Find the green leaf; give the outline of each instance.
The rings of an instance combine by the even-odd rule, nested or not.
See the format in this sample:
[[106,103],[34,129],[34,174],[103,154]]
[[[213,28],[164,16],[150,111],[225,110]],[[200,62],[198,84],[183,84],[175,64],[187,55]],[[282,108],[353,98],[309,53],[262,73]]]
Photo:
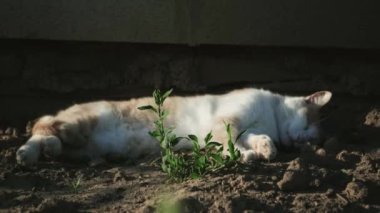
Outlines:
[[161,120],[158,120],[154,121],[154,123],[156,127],[157,128],[161,126],[162,124]]
[[202,165],[205,165],[206,163],[206,159],[207,161],[206,156],[203,155],[203,157],[202,155],[199,159]]
[[155,138],[159,137],[160,135],[160,133],[156,130],[152,131],[149,131],[149,135]]
[[206,146],[206,148],[210,148],[220,146],[222,146],[222,144],[218,142],[212,141],[213,142],[208,142]]
[[182,140],[188,139],[185,137],[177,137],[172,140],[171,141],[171,146],[175,146],[176,145]]
[[224,148],[222,145],[217,151],[218,153],[222,153]]
[[140,110],[151,110],[155,112],[157,112],[156,108],[152,107],[154,106],[148,105],[144,105],[146,106],[141,106],[137,108]]
[[229,123],[225,123],[227,133],[230,138],[232,134],[231,131],[231,125]]
[[156,105],[160,105],[162,104],[161,99],[161,94],[159,89],[155,89],[157,90],[154,90],[153,95]]
[[236,138],[235,141],[238,141],[241,137],[247,130],[243,130],[245,131],[240,132]]
[[237,158],[238,160],[241,156],[241,153],[237,148],[235,154]]
[[193,144],[193,151],[195,155],[200,155],[200,147],[199,143],[195,140],[191,140]]
[[197,136],[193,135],[188,135],[189,138],[193,141],[199,142],[198,141],[198,140]]
[[162,102],[172,93],[173,89],[171,89],[167,91],[162,95]]
[[213,136],[212,137],[212,132],[209,132],[206,136],[204,140],[207,145],[208,141],[209,143],[210,141],[211,140]]
[[170,113],[166,110],[164,110],[160,113],[162,113],[161,116],[162,119],[165,119],[169,114]]
[[173,129],[166,128],[164,131],[166,135],[168,135],[169,140],[173,140],[177,137],[176,136],[173,132]]
[[237,161],[240,157],[241,154],[239,150],[237,149],[236,149],[230,154],[232,154],[231,157],[232,162],[233,161]]
[[166,151],[164,156],[162,156],[162,161],[164,162],[168,161],[170,156],[169,156],[167,152]]
[[228,145],[228,150],[230,155],[233,160],[235,155],[235,150],[234,145],[231,140],[230,142],[229,140]]
[[223,157],[221,155],[217,154],[211,154],[211,158],[215,161],[220,164],[223,164]]
[[200,174],[196,173],[197,172],[192,172],[190,176],[192,179],[196,179],[200,178]]
[[165,172],[167,171],[167,168],[166,163],[162,163],[161,165],[161,169]]

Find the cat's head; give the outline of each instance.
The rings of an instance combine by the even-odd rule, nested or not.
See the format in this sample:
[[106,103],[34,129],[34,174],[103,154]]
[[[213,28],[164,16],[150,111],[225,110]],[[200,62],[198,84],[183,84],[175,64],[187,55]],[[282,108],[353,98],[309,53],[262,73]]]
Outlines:
[[319,138],[319,125],[320,121],[319,112],[320,108],[327,104],[330,100],[332,96],[332,93],[328,91],[319,91],[308,96],[302,97],[285,97],[285,106],[286,120],[283,124],[281,130],[281,140],[283,144],[288,146],[297,143],[302,143],[311,140]]

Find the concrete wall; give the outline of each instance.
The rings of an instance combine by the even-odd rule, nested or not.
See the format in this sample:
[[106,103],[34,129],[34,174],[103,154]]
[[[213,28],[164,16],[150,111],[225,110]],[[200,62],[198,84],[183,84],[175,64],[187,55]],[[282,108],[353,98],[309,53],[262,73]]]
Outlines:
[[191,45],[204,44],[223,44],[273,46],[343,47],[348,48],[380,48],[379,12],[380,2],[376,0],[355,1],[351,0],[317,1],[289,0],[285,1],[271,0],[260,1],[256,0],[159,0],[110,0],[104,1],[88,0],[0,0],[0,38],[44,39],[56,40],[116,41],[156,43],[187,44]]

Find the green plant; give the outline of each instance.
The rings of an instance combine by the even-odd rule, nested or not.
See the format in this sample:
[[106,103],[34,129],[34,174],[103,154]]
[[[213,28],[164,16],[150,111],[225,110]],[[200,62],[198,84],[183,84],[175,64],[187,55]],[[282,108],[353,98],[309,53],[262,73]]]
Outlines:
[[228,140],[227,144],[228,148],[229,156],[227,156],[226,163],[231,164],[233,164],[240,159],[241,155],[240,151],[236,148],[235,149],[235,144],[241,137],[246,131],[246,130],[243,131],[239,133],[234,142],[232,139],[232,135],[231,126],[229,123],[225,123],[226,131],[228,136]]
[[205,146],[204,150],[201,150],[197,136],[193,135],[189,135],[188,138],[192,143],[193,146],[192,151],[191,159],[192,163],[190,175],[193,178],[197,178],[210,171],[214,171],[224,166],[223,152],[223,148],[221,144],[217,142],[211,141],[212,137],[213,137],[211,132],[209,132],[204,139]]
[[157,119],[154,123],[155,129],[149,132],[150,135],[156,139],[160,143],[162,159],[161,157],[161,169],[170,177],[176,180],[182,180],[188,176],[187,163],[183,156],[178,154],[174,152],[174,146],[181,140],[186,139],[182,137],[177,137],[173,132],[173,128],[166,128],[164,125],[164,121],[167,116],[169,112],[163,109],[163,105],[166,98],[171,94],[172,90],[170,90],[161,95],[161,90],[156,90],[153,92],[153,96],[156,106],[156,108],[150,105],[142,106],[137,109],[144,110],[148,110],[152,111],[157,115]]
[[[139,107],[140,110],[149,110],[153,112],[157,115],[157,119],[154,123],[155,129],[148,133],[160,143],[162,159],[161,160],[161,169],[172,179],[181,181],[189,177],[193,178],[197,178],[208,172],[215,171],[223,167],[228,166],[235,165],[238,161],[240,157],[240,153],[238,149],[236,149],[233,141],[232,140],[231,124],[226,124],[226,129],[228,136],[228,148],[229,156],[223,157],[223,147],[219,142],[211,141],[213,136],[211,132],[208,133],[204,139],[205,146],[203,150],[201,149],[198,137],[194,135],[188,135],[188,137],[177,137],[173,132],[174,128],[168,128],[164,125],[165,119],[168,115],[170,113],[163,108],[165,99],[172,93],[172,89],[162,94],[160,90],[154,90],[153,96],[156,106],[147,105]],[[174,147],[182,140],[188,141],[192,142],[192,152],[190,156],[187,156],[174,152]],[[244,132],[240,133],[235,141],[236,142]]]
[[80,176],[78,177],[70,183],[70,186],[73,192],[76,193],[78,192],[81,186],[81,181],[82,177]]

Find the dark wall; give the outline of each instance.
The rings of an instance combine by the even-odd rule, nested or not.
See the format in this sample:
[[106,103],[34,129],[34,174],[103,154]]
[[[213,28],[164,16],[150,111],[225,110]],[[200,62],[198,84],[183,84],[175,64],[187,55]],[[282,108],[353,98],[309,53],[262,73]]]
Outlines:
[[348,0],[320,1],[289,0],[285,1],[273,0],[260,1],[256,0],[159,0],[109,0],[105,1],[93,0],[0,0],[0,38],[97,41],[110,41],[156,43],[187,44],[191,45],[204,44],[222,44],[268,46],[292,46],[362,48],[380,48],[379,12],[380,4],[379,0],[366,0],[362,1]]
[[307,94],[317,90],[332,90],[335,95],[339,95],[362,98],[371,97],[380,100],[380,88],[378,84],[380,77],[380,50],[319,49],[297,48],[281,48],[238,46],[200,46],[194,47],[174,45],[84,42],[68,42],[25,40],[0,40],[0,123],[23,122],[46,113],[50,113],[74,103],[102,99],[121,99],[150,95],[154,88],[164,88],[175,87],[175,94],[190,94],[208,92],[220,92],[228,89],[249,86],[261,87],[284,93]]

